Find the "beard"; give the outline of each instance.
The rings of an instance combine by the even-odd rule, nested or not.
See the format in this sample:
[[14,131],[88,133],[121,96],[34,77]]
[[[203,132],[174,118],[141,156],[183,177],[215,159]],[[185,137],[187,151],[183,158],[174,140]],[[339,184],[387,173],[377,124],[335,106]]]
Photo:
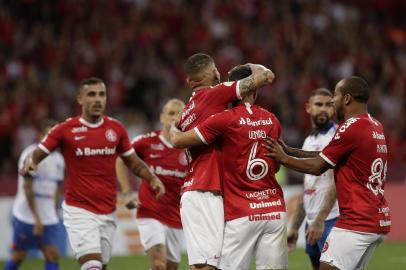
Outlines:
[[313,122],[315,125],[317,130],[320,131],[326,130],[329,124],[330,118],[327,113],[320,113],[314,116],[313,117]]

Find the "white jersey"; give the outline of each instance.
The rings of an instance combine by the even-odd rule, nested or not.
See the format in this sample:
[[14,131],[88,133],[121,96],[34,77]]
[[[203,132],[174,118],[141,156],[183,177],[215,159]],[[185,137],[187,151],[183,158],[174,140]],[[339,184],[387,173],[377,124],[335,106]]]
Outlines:
[[[57,224],[59,221],[56,211],[55,202],[55,194],[57,190],[59,182],[63,180],[64,176],[65,164],[63,157],[59,152],[54,152],[39,163],[36,175],[33,180],[33,190],[35,203],[43,225],[48,225]],[[28,205],[24,189],[24,179],[20,174],[18,177],[18,188],[12,211],[14,217],[23,222],[31,224],[35,224],[35,220],[31,211]],[[18,165],[19,171],[22,169],[25,158],[35,150],[36,145],[31,145],[25,148],[20,157]]]
[[[321,208],[324,203],[324,198],[330,186],[334,184],[334,174],[331,168],[319,176],[305,174],[304,179],[304,195],[303,197],[304,207],[306,214],[306,223],[312,223],[317,216]],[[321,151],[330,141],[333,137],[336,130],[336,126],[332,122],[330,127],[327,132],[322,132],[316,135],[310,135],[306,138],[302,149],[308,151]],[[337,201],[336,201],[331,211],[325,220],[329,220],[338,217],[339,213],[338,205]]]

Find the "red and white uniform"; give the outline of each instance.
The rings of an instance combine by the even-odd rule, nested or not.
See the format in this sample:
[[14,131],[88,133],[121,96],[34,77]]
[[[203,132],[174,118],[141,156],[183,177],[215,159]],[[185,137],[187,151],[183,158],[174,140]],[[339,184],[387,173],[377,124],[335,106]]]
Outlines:
[[142,181],[139,192],[139,197],[141,205],[137,210],[137,218],[153,218],[172,228],[182,228],[179,211],[180,207],[180,193],[187,170],[187,161],[184,150],[173,148],[170,142],[160,135],[160,131],[155,131],[144,135],[138,136],[133,140],[132,144],[138,156],[150,167],[163,183],[166,189],[166,193],[158,200],[156,198],[156,193],[146,181]]
[[[181,119],[178,125],[181,131],[187,131],[193,128],[212,115],[224,111],[228,106],[233,101],[241,98],[239,92],[239,81],[235,82],[227,82],[193,92],[192,96],[181,114]],[[216,191],[221,192],[221,178],[217,154],[219,147],[216,143],[209,146],[201,146],[189,148],[191,161],[190,166],[190,170],[187,176],[183,192],[191,190],[195,190]]]
[[[389,208],[384,196],[384,190],[387,167],[387,148],[382,124],[368,114],[361,114],[347,120],[339,126],[332,140],[319,155],[334,168],[335,179],[340,213],[337,223],[327,239],[321,259],[341,269],[351,269],[355,267],[366,250],[374,248],[390,230],[391,221]],[[344,247],[337,242],[344,238],[343,234],[352,235],[358,233],[357,242],[352,241],[353,246]],[[346,259],[347,254],[352,254],[351,260]],[[350,260],[354,265],[349,265]]]
[[[218,155],[221,154],[219,146],[215,143],[209,146],[202,146],[190,148],[187,152],[188,153],[189,169],[182,191],[184,192],[181,198],[181,206],[180,213],[185,236],[189,265],[200,264],[207,264],[217,267],[219,261],[223,239],[224,227],[224,217],[223,198],[219,195],[222,191],[221,176],[221,169]],[[226,82],[215,86],[202,89],[193,93],[192,96],[181,114],[181,118],[178,127],[183,131],[187,131],[193,128],[212,115],[224,111],[228,106],[228,104],[240,98],[239,81],[235,82]]]
[[181,190],[187,171],[187,160],[184,150],[173,148],[172,144],[163,137],[158,130],[150,133],[136,137],[133,141],[132,144],[139,157],[151,168],[164,184],[167,192],[157,201],[155,192],[146,181],[142,181],[139,192],[139,197],[141,205],[137,210],[137,223],[140,234],[141,243],[146,251],[156,245],[161,244],[166,246],[168,260],[174,262],[180,262],[182,249],[184,240],[180,215],[180,206]]
[[277,118],[270,112],[260,107],[246,103],[224,112],[212,116],[194,129],[204,143],[210,143],[221,136],[224,195],[224,205],[226,225],[220,265],[220,269],[248,269],[252,258],[255,253],[257,269],[285,269],[287,265],[286,219],[285,206],[282,189],[276,181],[275,176],[277,165],[274,160],[265,156],[266,150],[262,145],[262,140],[268,136],[278,140],[281,133],[281,127]]
[[[78,258],[86,254],[95,253],[110,254],[107,250],[111,250],[113,233],[115,228],[115,223],[112,214],[116,207],[117,181],[115,171],[115,162],[118,155],[125,156],[131,155],[134,151],[130,143],[127,133],[121,123],[107,116],[103,116],[99,123],[92,124],[80,117],[70,118],[51,129],[43,141],[39,144],[39,148],[48,154],[59,147],[66,163],[66,186],[64,210],[64,224],[67,229],[72,248]],[[103,263],[108,261],[109,255],[103,256]]]

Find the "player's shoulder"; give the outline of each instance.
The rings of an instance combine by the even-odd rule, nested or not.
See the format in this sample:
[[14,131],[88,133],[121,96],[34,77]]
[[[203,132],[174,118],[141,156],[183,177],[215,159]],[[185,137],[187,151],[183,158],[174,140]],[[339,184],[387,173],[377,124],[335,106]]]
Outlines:
[[160,131],[151,131],[151,132],[139,135],[133,138],[131,142],[132,144],[136,143],[149,142],[153,141],[159,138]]
[[115,118],[109,116],[105,116],[103,117],[107,124],[110,125],[122,127],[124,127],[124,124],[123,126],[122,122]]

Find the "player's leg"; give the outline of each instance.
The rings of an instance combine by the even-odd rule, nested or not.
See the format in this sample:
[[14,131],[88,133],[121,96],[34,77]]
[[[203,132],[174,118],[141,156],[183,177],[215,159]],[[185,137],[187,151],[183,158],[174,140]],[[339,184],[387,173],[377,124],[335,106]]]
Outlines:
[[58,236],[58,225],[45,225],[44,228],[44,232],[42,236],[41,243],[41,249],[43,253],[45,260],[45,270],[58,270],[59,268],[59,263],[58,265],[59,257],[59,251],[57,246]]
[[71,206],[64,204],[63,209],[64,224],[66,229],[71,247],[77,259],[81,266],[80,270],[102,270],[103,267],[102,262],[101,239],[100,228],[103,222],[100,218],[100,216],[81,208]]
[[356,270],[361,270],[366,269],[367,266],[371,258],[373,253],[377,247],[381,244],[386,237],[386,235],[381,235],[381,237],[380,237],[368,247],[364,254],[361,258],[358,264],[355,269]]
[[166,247],[167,251],[166,270],[177,270],[178,268],[179,263],[181,259],[181,255],[182,243],[184,242],[183,231],[182,229],[178,229],[170,228],[167,227],[165,237],[166,235]]
[[253,257],[255,247],[262,227],[260,223],[249,221],[248,216],[225,222],[224,238],[219,268],[223,270],[242,270],[249,269],[251,261]]
[[211,192],[187,191],[182,196],[180,213],[184,232],[189,264],[191,269],[208,270],[216,269],[220,258],[223,237],[224,225],[224,215],[223,200],[221,196],[216,195]]
[[[371,233],[364,233],[352,231],[334,227],[331,231],[325,243],[320,260],[320,270],[341,269],[355,269],[361,262],[364,264],[368,262],[365,260],[370,258],[370,256],[363,257],[371,245],[373,245],[384,236]],[[364,258],[364,261],[360,260]]]
[[[288,268],[288,258],[287,235],[287,219],[286,212],[275,212],[273,213],[269,213],[265,215],[262,215],[263,219],[266,219],[266,221],[255,221],[258,222],[264,223],[264,228],[261,235],[259,236],[256,248],[255,247],[256,259],[256,270],[282,270]],[[264,218],[265,217],[270,217],[268,218]]]
[[100,228],[100,232],[101,258],[103,266],[103,270],[107,270],[107,265],[110,259],[112,254],[112,250],[114,239],[115,231],[117,226],[115,221],[113,215],[105,215],[103,219],[103,224]]
[[165,270],[166,266],[166,261],[167,255],[165,243],[165,234],[166,226],[157,220],[150,218],[140,218],[136,220],[138,228],[140,233],[140,237],[141,243],[149,258],[150,262],[150,268],[153,270]]

